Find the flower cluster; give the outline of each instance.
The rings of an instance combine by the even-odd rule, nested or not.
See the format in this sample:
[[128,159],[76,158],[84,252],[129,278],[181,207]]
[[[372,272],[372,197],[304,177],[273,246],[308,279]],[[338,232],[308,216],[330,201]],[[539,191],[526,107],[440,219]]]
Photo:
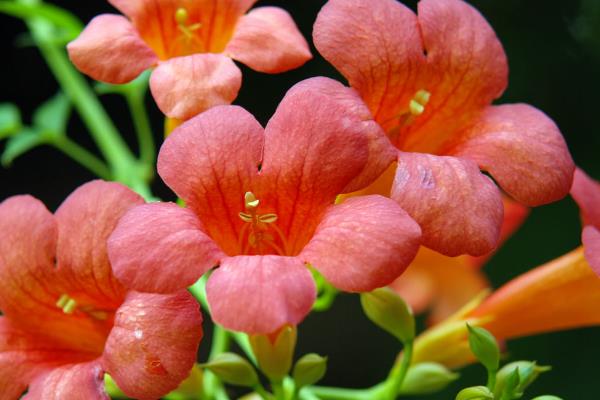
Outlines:
[[[259,72],[278,73],[299,67],[313,56],[289,13],[277,7],[254,7],[255,0],[109,0],[122,14],[97,15],[67,48],[72,63],[91,78],[113,84],[128,83],[150,68],[149,87],[160,110],[177,125],[161,145],[156,168],[161,179],[178,196],[179,202],[148,202],[122,184],[96,181],[82,185],[52,214],[32,196],[13,196],[0,204],[0,398],[53,399],[106,399],[103,376],[108,373],[127,397],[157,399],[175,389],[191,372],[202,335],[200,307],[187,289],[204,276],[207,308],[213,321],[224,329],[250,334],[255,348],[269,349],[273,361],[256,349],[258,362],[277,386],[290,369],[291,359],[277,362],[277,343],[295,343],[295,327],[311,312],[320,291],[369,292],[389,285],[418,312],[430,309],[431,330],[415,339],[413,363],[436,361],[454,369],[472,361],[465,322],[487,329],[499,339],[600,323],[600,185],[576,168],[559,129],[546,114],[527,104],[491,105],[507,87],[508,66],[502,45],[482,15],[462,0],[420,0],[417,13],[395,0],[329,0],[318,14],[312,34],[317,51],[347,79],[349,86],[324,76],[297,82],[287,93],[264,128],[247,110],[233,104],[242,83],[236,60]],[[570,192],[580,206],[584,223],[582,247],[512,281],[486,298],[477,295],[490,286],[481,268],[500,243],[518,228],[532,207],[560,200]],[[234,383],[246,382],[260,394],[263,389],[252,374],[241,377],[223,374]],[[414,333],[401,336],[410,364]],[[399,390],[403,378],[392,375],[384,391]],[[408,319],[409,309],[392,302]]]

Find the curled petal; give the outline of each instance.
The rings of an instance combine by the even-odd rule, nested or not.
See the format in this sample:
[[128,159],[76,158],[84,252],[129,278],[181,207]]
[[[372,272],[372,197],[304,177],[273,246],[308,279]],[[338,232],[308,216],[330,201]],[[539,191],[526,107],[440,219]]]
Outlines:
[[483,169],[489,172],[503,189],[518,201],[529,206],[535,206],[555,201],[565,196],[571,187],[575,167],[562,135],[552,120],[540,111],[526,104],[514,104],[488,107],[479,119],[475,126],[464,134],[461,142],[450,152],[455,155],[475,162]]
[[132,207],[145,203],[141,197],[126,187],[118,183],[99,181],[94,181],[83,185],[73,192],[62,204],[56,212],[56,216],[59,226],[59,231],[57,252],[58,268],[66,274],[71,273],[79,286],[85,290],[86,294],[97,299],[104,307],[113,302],[120,302],[124,294],[125,290],[113,276],[112,269],[108,259],[106,244],[108,238],[125,212]]
[[67,46],[70,58],[79,70],[97,80],[117,84],[125,83],[134,79],[142,72],[158,62],[156,54],[145,44],[129,21],[125,17],[118,15],[104,14],[96,17],[92,20],[78,38]]
[[194,213],[173,203],[152,203],[133,208],[121,219],[108,241],[108,252],[115,276],[128,287],[147,292],[169,293],[190,286],[205,272],[218,263],[222,254],[214,242],[204,233],[200,222]]
[[234,35],[225,49],[226,54],[257,71],[271,73],[283,72],[300,66],[312,57],[307,42],[299,31],[290,15],[283,9],[276,7],[261,7],[251,11],[240,19],[236,27]]
[[588,226],[583,229],[582,235],[582,240],[585,251],[585,257],[587,261],[596,274],[600,277],[600,231],[594,227]]
[[161,148],[158,158],[158,172],[169,187],[175,191],[198,216],[208,233],[228,255],[241,253],[238,240],[244,222],[238,216],[239,212],[244,210],[244,192],[255,190],[252,181],[256,178],[261,163],[264,140],[264,130],[251,114],[238,106],[225,106],[213,108],[183,124],[170,135]]
[[225,259],[219,268],[214,271],[207,284],[207,295],[214,321],[228,329],[256,334],[266,334],[274,332],[285,324],[296,325],[309,313],[316,296],[316,291],[313,279],[309,271],[299,259],[294,257],[266,256],[240,256]]
[[47,374],[42,375],[33,381],[28,392],[23,398],[23,400],[110,400],[104,389],[104,372],[98,360],[85,363],[65,365],[51,369]]
[[118,385],[128,396],[143,400],[150,400],[159,398],[173,390],[188,376],[196,358],[197,349],[202,336],[202,318],[198,303],[187,291],[183,290],[169,295],[147,294],[131,292],[117,312],[113,329],[107,340],[103,358],[103,365],[108,373],[114,378]]
[[186,120],[211,107],[218,105],[229,104],[236,98],[241,85],[241,72],[231,59],[222,55],[208,53],[174,58],[159,64],[153,73],[150,80],[150,87],[154,98],[161,111],[169,117],[182,120]]
[[574,175],[573,184],[570,193],[579,206],[583,221],[585,225],[592,225],[599,229],[600,229],[600,183],[592,179],[582,170],[577,168]]
[[498,242],[503,215],[503,207],[500,193],[495,184],[489,178],[482,174],[473,162],[452,157],[413,153],[399,153],[398,167],[392,189],[391,196],[421,227],[423,234],[423,245],[449,256],[454,256],[462,254],[482,255],[493,250]]
[[300,257],[310,263],[324,275],[328,281],[342,290],[356,292],[370,291],[389,284],[401,274],[416,255],[420,242],[420,227],[393,201],[380,195],[351,198],[338,205],[330,207],[325,214],[313,237],[303,250]]

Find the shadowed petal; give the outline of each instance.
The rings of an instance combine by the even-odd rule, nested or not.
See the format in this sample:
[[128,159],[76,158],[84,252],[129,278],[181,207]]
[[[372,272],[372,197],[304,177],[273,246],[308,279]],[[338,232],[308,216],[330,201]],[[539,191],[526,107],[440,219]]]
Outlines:
[[120,388],[129,396],[137,399],[148,400],[159,398],[173,390],[188,376],[196,358],[197,349],[202,336],[202,318],[198,303],[186,290],[169,295],[147,294],[131,292],[117,312],[113,329],[107,340],[103,360],[103,365],[108,373],[113,377]]
[[594,227],[588,226],[583,229],[582,236],[582,240],[585,251],[585,257],[587,261],[596,274],[600,277],[600,231]]
[[144,200],[138,195],[126,187],[118,183],[99,181],[94,181],[81,186],[70,195],[57,210],[55,215],[59,225],[59,231],[57,252],[58,268],[66,274],[71,273],[80,288],[84,288],[87,295],[97,299],[103,307],[113,303],[115,307],[119,305],[125,293],[125,289],[120,285],[114,276],[108,258],[106,242],[120,219],[127,210],[136,205],[144,204]]
[[313,237],[303,250],[299,257],[311,264],[324,275],[331,284],[343,290],[355,292],[370,291],[389,284],[401,274],[416,255],[420,242],[420,227],[393,200],[380,196],[366,196],[351,198],[338,205],[328,208]]
[[524,104],[513,104],[488,107],[479,119],[475,126],[464,134],[461,142],[450,152],[454,155],[474,161],[483,169],[489,172],[503,189],[518,201],[529,206],[535,206],[555,201],[565,196],[571,187],[574,169],[575,167],[564,140],[555,123],[539,110]]
[[283,9],[276,7],[261,7],[251,11],[240,19],[236,27],[234,35],[225,49],[226,54],[257,71],[271,73],[283,72],[300,66],[312,58],[307,42],[299,31],[291,16]]
[[215,265],[223,255],[214,242],[203,231],[202,225],[194,213],[173,203],[152,203],[133,208],[121,219],[108,241],[108,252],[115,276],[128,287],[147,292],[169,293],[190,286],[205,272]]
[[39,377],[32,383],[27,394],[23,398],[23,400],[110,400],[104,389],[104,372],[98,360],[85,363],[65,365],[51,369],[50,372]]
[[154,98],[161,111],[169,117],[184,120],[188,119],[211,107],[218,105],[229,104],[236,98],[241,85],[241,72],[231,59],[220,54],[196,54],[188,56],[174,58],[161,63],[153,72],[150,79],[150,87]]
[[238,213],[244,210],[244,193],[253,190],[252,180],[256,178],[261,161],[264,138],[264,130],[251,114],[238,106],[224,106],[211,109],[180,126],[167,138],[160,151],[158,158],[158,172],[167,185],[197,214],[208,233],[228,255],[232,255],[241,252],[238,240],[244,222],[239,218]]
[[383,135],[379,127],[372,119],[371,114],[354,91],[329,78],[313,78],[301,82],[289,90],[265,129],[265,145],[261,176],[262,184],[259,198],[265,198],[264,204],[272,206],[279,217],[277,222],[290,241],[291,254],[297,254],[309,239],[325,209],[334,202],[335,196],[350,186],[366,185],[387,167],[392,161],[390,149],[384,147],[380,160],[372,152],[381,146],[371,143]]
[[158,62],[157,56],[142,40],[129,21],[125,17],[118,15],[104,14],[96,17],[90,22],[78,38],[67,46],[70,58],[79,70],[97,80],[117,84],[125,83],[134,79],[142,72]]
[[598,229],[600,229],[600,183],[594,180],[590,177],[582,170],[577,168],[574,175],[573,184],[570,193],[579,206],[583,221],[584,224],[589,224],[594,226]]
[[207,295],[214,321],[228,329],[256,334],[269,334],[286,324],[297,325],[309,313],[316,296],[316,291],[313,279],[309,271],[299,259],[294,257],[266,256],[239,256],[225,259],[219,268],[214,271],[207,284]]
[[447,255],[452,256],[463,254],[482,255],[493,250],[498,242],[503,214],[503,208],[500,193],[495,184],[489,178],[482,174],[473,162],[456,158],[414,153],[399,153],[398,167],[392,189],[391,198],[397,201],[403,209],[420,224],[423,234],[423,245]]

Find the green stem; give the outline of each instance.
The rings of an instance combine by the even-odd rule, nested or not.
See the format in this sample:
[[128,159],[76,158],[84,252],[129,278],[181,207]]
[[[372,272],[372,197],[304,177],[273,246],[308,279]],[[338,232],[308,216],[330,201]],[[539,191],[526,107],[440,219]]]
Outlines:
[[492,392],[494,392],[495,387],[496,383],[496,379],[497,371],[493,370],[487,370],[488,374],[487,385],[488,389]]
[[322,400],[371,400],[378,399],[385,390],[384,384],[380,384],[368,389],[352,389],[332,387],[312,386],[301,389],[300,394],[300,398],[315,397]]
[[338,293],[337,289],[330,285],[326,283],[323,288],[323,293],[317,299],[314,304],[312,309],[315,311],[325,311],[329,309],[333,303]]
[[136,93],[125,96],[130,110],[138,140],[140,151],[140,161],[151,168],[149,172],[153,172],[154,166],[156,149],[149,119],[144,102],[144,97],[143,93]]
[[[209,360],[213,359],[218,355],[228,350],[230,342],[230,337],[228,332],[220,326],[215,324],[213,330],[213,334],[211,348],[209,355]],[[214,374],[207,370],[205,370],[205,378],[204,380],[205,394],[208,399],[216,398],[218,399],[223,397],[228,398],[220,381]]]
[[283,385],[281,381],[277,382],[273,381],[271,383],[272,390],[276,400],[286,400],[286,394],[284,390]]
[[413,352],[413,341],[407,341],[405,345],[400,361],[395,363],[386,381],[386,386],[388,387],[386,395],[386,399],[391,400],[395,399],[398,395],[410,366]]
[[272,396],[264,387],[259,381],[253,388],[254,391],[264,400],[272,400]]
[[65,136],[61,136],[51,142],[52,145],[79,163],[99,177],[106,180],[110,180],[112,175],[109,168],[105,163],[90,152]]

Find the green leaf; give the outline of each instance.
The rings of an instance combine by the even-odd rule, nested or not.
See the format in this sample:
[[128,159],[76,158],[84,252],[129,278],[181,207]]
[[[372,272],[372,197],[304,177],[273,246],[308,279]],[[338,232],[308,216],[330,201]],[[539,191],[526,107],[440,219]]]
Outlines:
[[9,103],[0,103],[0,139],[11,135],[18,131],[21,127],[21,117],[20,112],[16,105]]
[[364,311],[368,318],[377,325],[399,339],[402,343],[407,343],[413,340],[415,335],[415,321],[411,310],[404,300],[389,288],[381,288],[368,293],[361,294],[361,303]]
[[70,101],[63,93],[59,92],[58,94],[41,105],[33,114],[33,125],[39,130],[53,137],[64,135],[66,131],[67,124],[71,109]]
[[22,19],[28,19],[38,17],[50,22],[57,27],[63,29],[63,37],[59,38],[65,43],[74,39],[79,35],[83,28],[82,22],[73,14],[57,6],[48,3],[30,4],[19,3],[12,1],[0,1],[0,13],[4,13]]
[[292,376],[298,388],[305,386],[314,384],[321,380],[325,374],[327,366],[327,358],[314,353],[309,353],[300,358],[295,365],[293,371]]
[[488,371],[496,372],[499,367],[500,354],[498,345],[496,340],[492,334],[484,328],[471,326],[472,325],[466,324],[469,332],[469,343],[471,350],[478,360],[485,366]]
[[220,379],[226,383],[242,386],[251,387],[255,386],[258,381],[258,376],[252,365],[245,359],[234,353],[221,353],[212,360],[204,364],[200,364],[201,367],[209,369],[212,372]]
[[0,159],[0,161],[4,167],[10,166],[15,159],[30,150],[46,142],[43,136],[35,130],[30,128],[24,128],[20,133],[12,137],[7,141],[5,149]]

